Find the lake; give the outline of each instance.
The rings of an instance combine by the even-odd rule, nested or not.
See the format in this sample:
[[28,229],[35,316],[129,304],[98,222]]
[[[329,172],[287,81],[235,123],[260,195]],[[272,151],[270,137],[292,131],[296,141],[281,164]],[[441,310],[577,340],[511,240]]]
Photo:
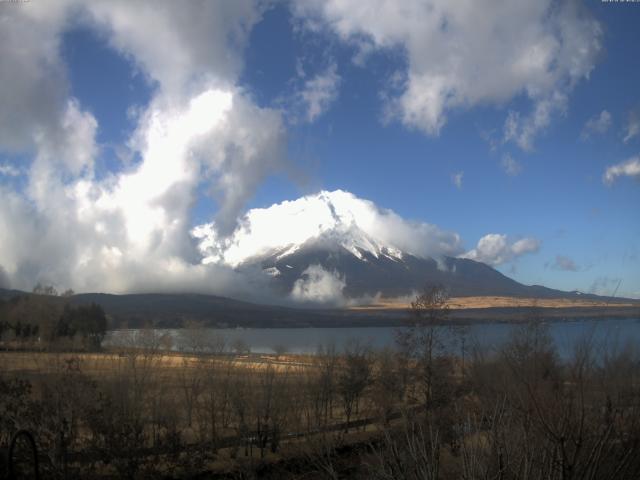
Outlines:
[[[115,330],[109,332],[103,343],[104,346],[149,345],[164,337],[165,345],[173,350],[191,350],[195,347],[203,351],[215,351],[224,343],[227,350],[241,342],[255,353],[274,353],[277,349],[291,353],[307,354],[317,352],[319,346],[334,345],[339,351],[344,349],[348,342],[356,339],[378,349],[394,346],[396,327],[346,327],[344,328],[268,328],[226,329],[209,328],[194,330],[166,329],[142,330]],[[578,343],[586,338],[591,339],[596,347],[611,350],[640,342],[640,319],[605,318],[547,323],[550,334],[554,341],[561,357],[568,357]],[[469,324],[466,328],[466,345],[477,345],[483,348],[499,348],[509,337],[511,331],[519,325],[506,323]],[[439,327],[447,347],[453,351],[460,334],[452,327]]]

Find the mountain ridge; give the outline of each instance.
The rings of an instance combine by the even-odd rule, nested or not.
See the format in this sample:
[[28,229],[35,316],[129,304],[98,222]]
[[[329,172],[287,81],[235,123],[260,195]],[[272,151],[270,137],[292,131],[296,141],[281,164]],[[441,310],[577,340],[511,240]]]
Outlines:
[[336,245],[328,248],[324,245],[310,243],[287,255],[275,254],[249,264],[252,268],[258,264],[265,271],[269,272],[281,293],[286,294],[305,274],[310,265],[318,265],[329,274],[334,274],[345,282],[344,293],[347,298],[354,299],[377,296],[394,297],[410,295],[420,290],[426,285],[440,285],[447,289],[452,296],[506,296],[521,297],[601,299],[598,295],[573,291],[562,291],[539,285],[523,285],[482,262],[464,258],[444,257],[440,259],[422,258],[406,253],[387,255],[383,246],[380,256],[373,256],[370,251],[359,250],[359,255],[355,255],[343,247]]
[[[51,297],[60,301],[69,301],[75,305],[98,303],[103,307],[109,318],[109,328],[138,328],[149,326],[156,328],[178,328],[196,325],[218,328],[275,328],[399,326],[405,324],[410,317],[408,305],[385,308],[373,307],[365,309],[335,308],[295,308],[283,306],[258,304],[212,295],[180,293],[157,293],[127,294],[81,293],[68,298]],[[640,318],[640,301],[635,300],[617,299],[609,305],[592,306],[580,305],[568,307],[537,307],[539,318],[554,319],[617,317],[622,318]],[[498,306],[492,307],[452,308],[449,317],[450,321],[463,323],[525,321],[531,316],[532,306]],[[18,295],[32,295],[31,293],[0,288],[0,299],[5,299]]]
[[392,297],[411,295],[428,284],[441,284],[454,296],[471,296],[482,295],[554,298],[588,298],[589,294],[561,291],[539,286],[524,285],[470,256],[471,251],[465,253],[458,235],[426,223],[408,222],[390,210],[381,209],[371,202],[340,190],[327,191],[274,205],[250,210],[230,237],[218,238],[214,223],[196,232],[204,262],[225,265],[239,271],[260,271],[266,276],[280,298],[306,303],[344,305],[378,296]]

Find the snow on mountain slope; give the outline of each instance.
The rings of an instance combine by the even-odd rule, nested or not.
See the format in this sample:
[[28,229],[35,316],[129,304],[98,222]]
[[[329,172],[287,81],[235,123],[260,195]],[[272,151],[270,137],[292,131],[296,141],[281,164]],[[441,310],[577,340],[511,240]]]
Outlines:
[[219,235],[213,222],[193,228],[192,234],[197,240],[203,263],[228,266],[239,272],[261,272],[281,297],[299,303],[343,305],[356,299],[371,298],[379,294],[386,296],[410,295],[428,283],[444,284],[454,295],[526,295],[529,288],[509,278],[487,265],[496,265],[532,249],[520,248],[522,241],[511,242],[506,235],[490,234],[484,237],[473,251],[464,253],[459,235],[426,223],[407,221],[391,210],[379,208],[372,202],[359,198],[348,192],[339,190],[331,192],[326,191],[247,212],[234,232],[226,237]]
[[462,252],[460,237],[456,233],[446,232],[433,225],[406,221],[391,210],[381,209],[368,200],[361,199],[348,192],[338,190],[331,192],[323,191],[315,195],[309,195],[293,201],[286,201],[267,208],[250,210],[234,233],[226,238],[218,236],[214,223],[202,224],[191,232],[198,241],[204,263],[221,263],[235,267],[275,253],[281,258],[296,252],[304,245],[314,240],[340,245],[359,259],[364,260],[363,251],[376,257],[383,255],[401,259],[403,252],[425,258],[435,256],[454,255]]

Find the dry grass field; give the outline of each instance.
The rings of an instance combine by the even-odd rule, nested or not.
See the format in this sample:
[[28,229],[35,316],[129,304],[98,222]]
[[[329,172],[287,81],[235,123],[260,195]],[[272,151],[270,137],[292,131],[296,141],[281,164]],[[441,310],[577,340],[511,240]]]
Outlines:
[[[615,301],[615,303],[609,303],[605,300],[577,299],[548,299],[513,297],[495,296],[473,296],[471,297],[453,297],[448,300],[447,305],[453,310],[512,307],[525,308],[529,307],[552,308],[600,307],[604,307],[609,305],[619,307],[638,307],[637,303]],[[355,310],[381,309],[396,310],[401,310],[409,308],[412,298],[381,298],[374,303],[367,305],[350,307]]]
[[[117,352],[106,351],[101,353],[71,352],[4,351],[0,353],[0,369],[6,374],[44,374],[77,368],[90,377],[102,377],[121,370],[125,364],[130,365],[132,361],[140,365],[149,359],[141,351],[139,355],[127,355]],[[242,355],[208,356],[174,352],[153,353],[152,369],[165,375],[177,374],[186,369],[199,367],[203,361],[220,366],[230,366],[235,369],[259,371],[270,368],[276,372],[290,372],[294,370],[303,371],[314,366],[308,355]]]

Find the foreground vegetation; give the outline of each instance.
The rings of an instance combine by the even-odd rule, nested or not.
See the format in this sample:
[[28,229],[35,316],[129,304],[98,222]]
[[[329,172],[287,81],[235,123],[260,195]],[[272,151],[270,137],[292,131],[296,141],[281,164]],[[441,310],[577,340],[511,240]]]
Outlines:
[[[21,351],[0,352],[0,446],[6,450],[0,468],[6,473],[9,461],[6,451],[17,431],[30,431],[38,448],[40,474],[49,478],[293,478],[454,479],[600,479],[639,478],[640,472],[640,354],[632,347],[602,351],[586,337],[569,359],[560,360],[545,325],[532,314],[530,322],[515,329],[510,339],[498,349],[483,352],[468,343],[464,327],[457,327],[456,356],[444,344],[437,327],[447,317],[446,295],[438,289],[429,289],[413,303],[411,327],[400,332],[394,350],[375,351],[354,340],[341,352],[326,346],[312,356],[275,355],[266,357],[246,354],[240,345],[229,346],[221,339],[206,352],[197,327],[182,331],[187,352],[169,353],[170,340],[151,330],[132,335],[128,347],[94,353],[58,348],[54,342],[36,352],[23,342]],[[24,437],[18,437],[10,462],[16,470],[27,474],[34,464]]]
[[69,290],[60,295],[53,288],[37,285],[31,295],[19,295],[7,300],[0,299],[0,345],[5,348],[55,349],[82,350],[99,350],[107,330],[107,317],[101,306],[93,303],[86,305],[72,305],[69,300],[74,291]]

